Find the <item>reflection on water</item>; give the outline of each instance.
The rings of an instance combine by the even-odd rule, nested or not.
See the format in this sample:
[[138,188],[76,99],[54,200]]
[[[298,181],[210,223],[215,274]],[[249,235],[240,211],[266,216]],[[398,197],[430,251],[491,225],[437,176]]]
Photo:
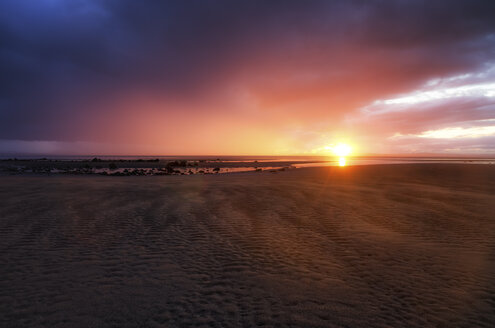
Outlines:
[[338,166],[370,165],[383,164],[402,164],[425,163],[439,163],[462,164],[488,164],[495,165],[495,158],[448,158],[420,157],[416,158],[412,157],[381,157],[377,156],[361,157],[354,157],[344,157],[329,159],[325,161],[292,162],[292,166],[296,168],[311,167]]

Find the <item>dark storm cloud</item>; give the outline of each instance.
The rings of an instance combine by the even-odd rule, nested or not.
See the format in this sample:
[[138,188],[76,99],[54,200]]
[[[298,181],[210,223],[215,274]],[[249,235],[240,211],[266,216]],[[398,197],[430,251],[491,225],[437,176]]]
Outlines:
[[[117,102],[128,95],[142,90],[161,99],[172,99],[185,102],[194,97],[222,97],[222,90],[233,82],[242,83],[269,107],[300,98],[328,96],[338,102],[338,107],[348,111],[356,106],[395,92],[402,92],[438,75],[447,75],[475,69],[494,56],[495,3],[490,1],[199,1],[72,0],[5,0],[0,3],[0,139],[43,140],[79,140],[87,138],[86,132],[100,115],[111,114],[118,120],[120,114]],[[318,73],[316,77],[308,80],[299,78]],[[169,110],[165,100],[163,111]]]

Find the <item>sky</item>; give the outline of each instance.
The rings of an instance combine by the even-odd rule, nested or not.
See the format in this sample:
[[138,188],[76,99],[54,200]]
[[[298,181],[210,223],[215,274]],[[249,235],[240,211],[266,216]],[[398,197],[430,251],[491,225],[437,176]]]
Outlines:
[[323,154],[334,145],[344,143],[351,145],[355,154],[448,154],[495,155],[495,1],[428,0],[262,1],[182,0],[178,1],[92,0],[1,0],[0,5],[0,154],[202,155],[300,155]]

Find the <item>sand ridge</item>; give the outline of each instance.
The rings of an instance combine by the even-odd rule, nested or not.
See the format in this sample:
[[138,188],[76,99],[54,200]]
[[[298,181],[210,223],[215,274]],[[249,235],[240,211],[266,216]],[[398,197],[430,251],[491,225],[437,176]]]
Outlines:
[[7,327],[240,327],[264,326],[273,327],[491,327],[495,321],[495,188],[495,169],[489,165],[424,164],[302,169],[279,173],[153,177],[38,177],[28,176],[0,177],[0,325]]

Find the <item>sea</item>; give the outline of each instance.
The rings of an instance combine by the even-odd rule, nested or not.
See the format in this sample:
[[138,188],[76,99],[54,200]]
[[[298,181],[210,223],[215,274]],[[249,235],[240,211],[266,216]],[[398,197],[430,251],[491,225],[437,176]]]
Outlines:
[[[310,167],[333,166],[342,165],[342,158],[335,156],[308,156],[304,155],[294,156],[227,156],[223,155],[201,156],[188,155],[182,156],[175,155],[171,156],[153,155],[149,156],[137,155],[130,155],[126,156],[118,155],[49,155],[45,156],[41,155],[0,155],[0,160],[12,159],[53,160],[61,160],[80,161],[89,160],[96,158],[109,161],[114,160],[146,160],[157,159],[165,162],[179,160],[209,162],[236,163],[256,162],[261,163],[275,163],[279,162],[287,163],[291,163],[293,167]],[[393,164],[418,163],[452,163],[475,164],[495,164],[495,156],[404,156],[375,155],[371,156],[349,156],[345,157],[345,166],[360,165]]]

